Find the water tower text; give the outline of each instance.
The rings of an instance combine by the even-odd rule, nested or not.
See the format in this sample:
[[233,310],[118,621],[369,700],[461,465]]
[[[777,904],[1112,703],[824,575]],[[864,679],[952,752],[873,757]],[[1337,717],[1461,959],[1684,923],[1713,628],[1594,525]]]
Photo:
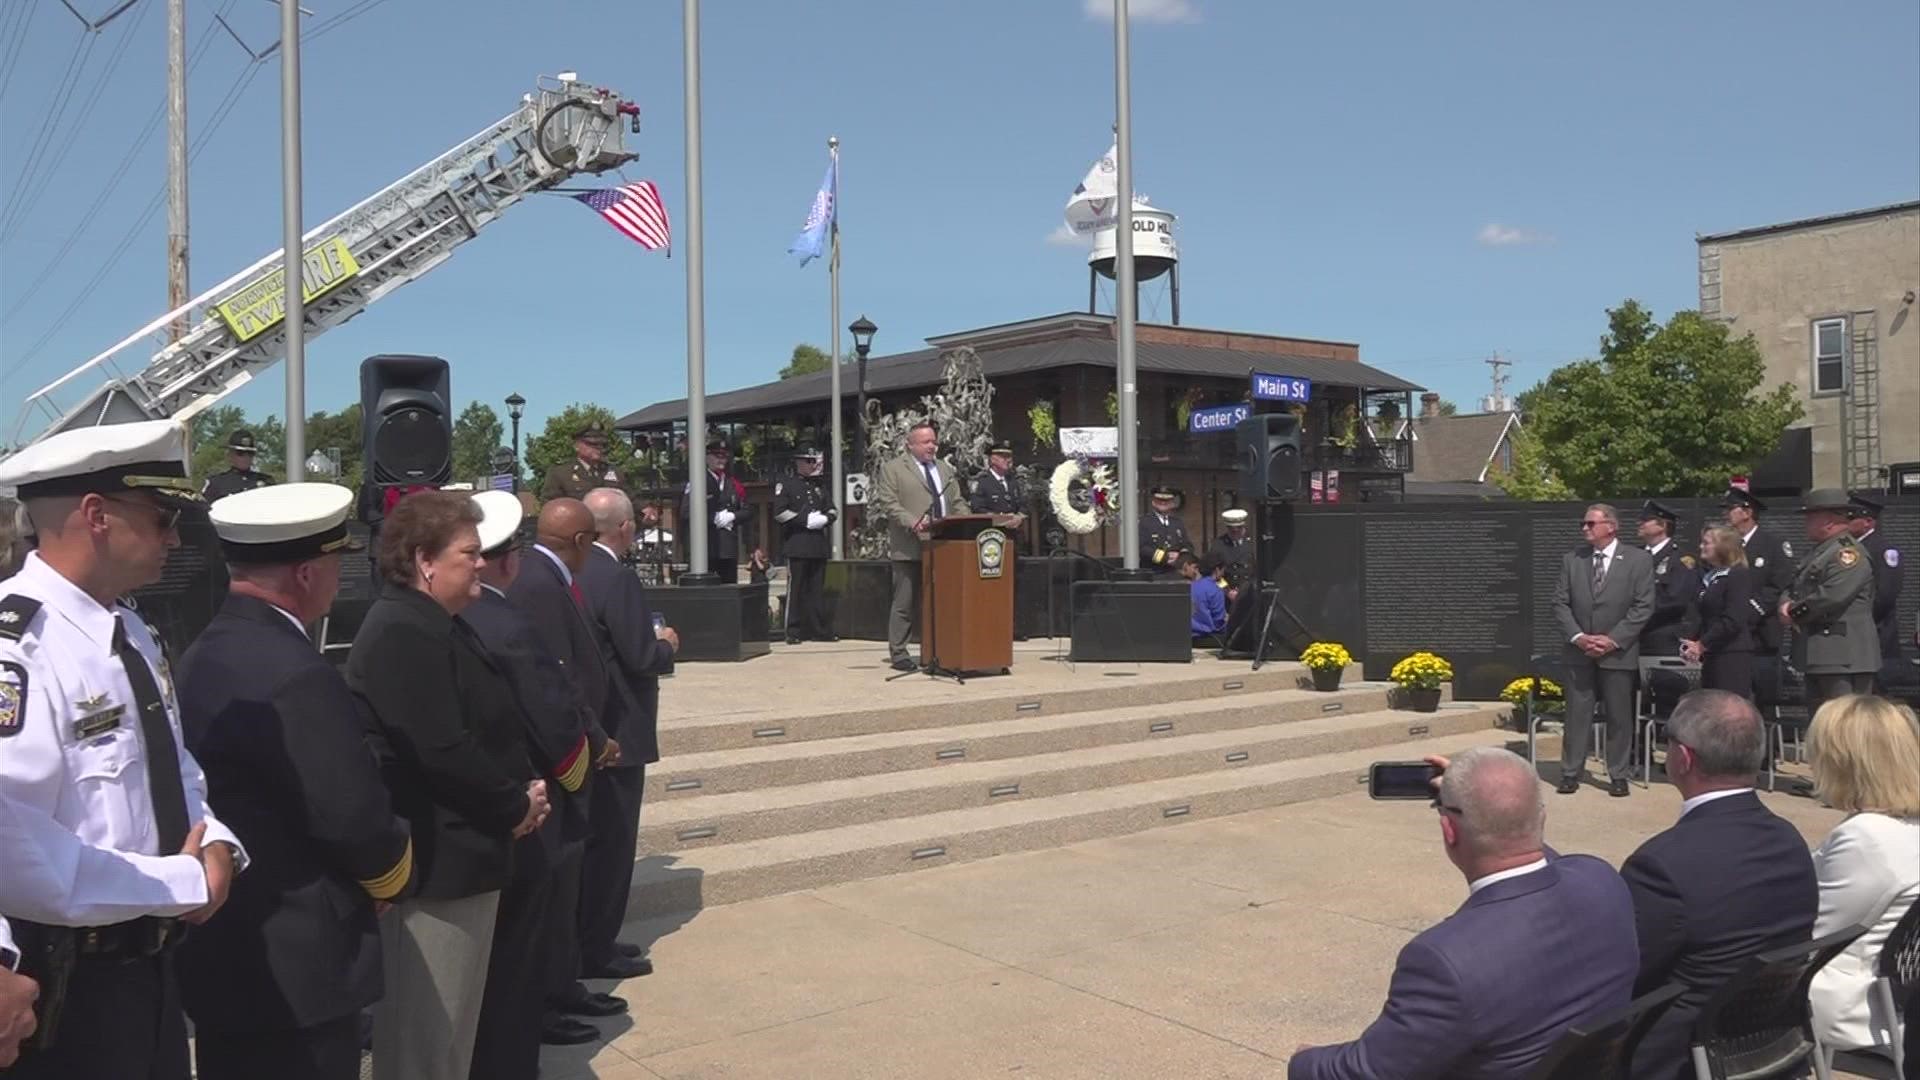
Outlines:
[[1311,395],[1311,381],[1307,379],[1264,373],[1254,373],[1251,377],[1253,398],[1257,400],[1273,400],[1289,402],[1308,402]]

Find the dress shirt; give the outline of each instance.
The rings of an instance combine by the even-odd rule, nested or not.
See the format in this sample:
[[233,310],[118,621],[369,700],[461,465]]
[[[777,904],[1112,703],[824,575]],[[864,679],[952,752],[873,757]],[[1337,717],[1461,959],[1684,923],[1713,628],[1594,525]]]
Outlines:
[[1531,863],[1486,875],[1473,880],[1469,885],[1470,896],[1484,888],[1501,881],[1522,876],[1548,867],[1547,859],[1543,856]]
[[[189,825],[205,821],[205,844],[226,843],[233,849],[236,872],[245,868],[247,856],[237,837],[208,810],[206,778],[185,745],[169,669],[147,625],[132,609],[102,606],[42,560],[36,551],[0,592],[38,600],[42,606],[19,641],[0,639],[0,662],[26,673],[19,732],[7,738],[0,760],[0,897],[0,903],[11,915],[55,925],[102,926],[144,915],[177,916],[203,906],[208,901],[204,867],[197,858],[160,850],[134,693],[112,646],[117,621],[155,674],[173,730]],[[102,726],[84,733],[78,727],[84,718]]]
[[930,460],[923,462],[916,461],[932,493],[932,504],[934,516],[945,517],[946,511],[943,494],[943,486],[940,480],[938,467],[935,461]]
[[545,546],[537,543],[532,548],[543,555],[552,562],[559,571],[564,582],[569,586],[573,586],[573,575],[571,571],[558,556]]
[[1683,818],[1690,812],[1700,806],[1713,801],[1738,795],[1752,793],[1755,789],[1749,786],[1708,792],[1684,800],[1679,817]]
[[311,636],[306,625],[296,616],[287,610],[269,602],[272,607],[291,622],[298,628],[303,636],[311,640]]

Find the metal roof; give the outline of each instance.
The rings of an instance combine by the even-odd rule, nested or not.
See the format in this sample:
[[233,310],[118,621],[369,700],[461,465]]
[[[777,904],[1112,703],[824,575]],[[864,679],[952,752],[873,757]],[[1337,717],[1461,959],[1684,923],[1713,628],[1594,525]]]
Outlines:
[[1857,221],[1920,210],[1920,200],[1916,200],[1788,221],[1709,234],[1696,234],[1696,243],[1706,243],[1741,239]]
[[[1207,376],[1244,379],[1251,370],[1304,378],[1318,384],[1392,391],[1418,391],[1423,387],[1357,361],[1281,355],[1273,353],[1222,348],[1142,342],[1137,343],[1138,370],[1180,376]],[[976,347],[987,379],[1081,365],[1113,369],[1116,365],[1116,345],[1109,336],[1077,335],[997,347]],[[707,396],[707,415],[711,421],[798,405],[826,402],[830,396],[831,373],[825,371]],[[869,395],[939,386],[944,376],[941,349],[931,348],[869,360],[867,379]],[[686,418],[685,398],[651,404],[618,420],[616,428],[628,430],[663,426]],[[851,398],[859,377],[855,363],[842,363],[842,391]]]

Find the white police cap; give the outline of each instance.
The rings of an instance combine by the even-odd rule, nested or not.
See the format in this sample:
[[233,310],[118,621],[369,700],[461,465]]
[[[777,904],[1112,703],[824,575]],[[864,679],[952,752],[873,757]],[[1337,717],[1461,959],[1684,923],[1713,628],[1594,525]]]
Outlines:
[[1246,524],[1248,518],[1248,512],[1241,508],[1231,508],[1221,512],[1220,517],[1229,526]]
[[519,529],[525,516],[524,508],[517,496],[506,491],[488,490],[471,495],[472,500],[483,514],[477,529],[483,554],[491,554],[511,543]]
[[183,425],[168,419],[71,429],[56,433],[0,461],[0,487],[16,486],[21,500],[90,494],[108,494],[144,491],[181,510],[203,512],[206,504],[187,475],[187,431]]
[[364,544],[349,536],[345,525],[355,497],[350,489],[328,483],[298,483],[257,488],[218,499],[208,513],[228,561],[261,564],[298,562],[336,552],[364,549]]

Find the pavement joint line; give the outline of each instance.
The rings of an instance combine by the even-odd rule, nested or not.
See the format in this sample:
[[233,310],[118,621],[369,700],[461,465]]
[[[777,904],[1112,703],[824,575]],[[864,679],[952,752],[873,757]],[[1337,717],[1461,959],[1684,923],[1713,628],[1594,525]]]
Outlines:
[[1241,1049],[1264,1059],[1278,1063],[1288,1060],[1224,1035],[1198,1027],[1185,1021],[1156,1012],[1151,1009],[1079,986],[1017,964],[1008,965],[1028,975],[1053,984],[1074,993],[1082,994],[1143,1015],[1148,1016],[1216,1042]]

